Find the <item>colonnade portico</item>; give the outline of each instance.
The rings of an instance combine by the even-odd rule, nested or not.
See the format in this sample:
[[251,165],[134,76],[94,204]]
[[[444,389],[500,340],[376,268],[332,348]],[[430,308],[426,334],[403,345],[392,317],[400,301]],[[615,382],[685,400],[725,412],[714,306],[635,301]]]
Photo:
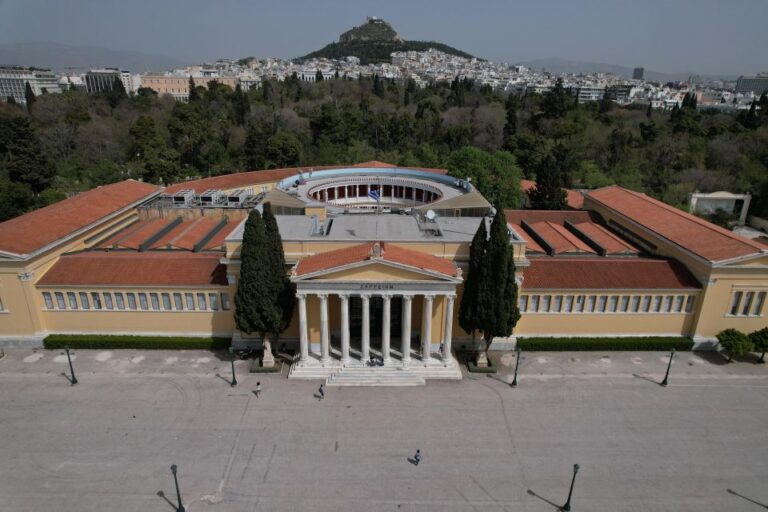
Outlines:
[[[431,362],[434,303],[436,297],[445,297],[444,321],[441,339],[441,359],[447,365],[451,359],[451,341],[455,293],[429,291],[423,292],[411,291],[407,293],[389,292],[382,293],[346,291],[333,292],[301,290],[297,292],[298,303],[300,356],[299,364],[306,364],[310,359],[310,347],[307,298],[313,294],[319,300],[320,330],[320,362],[323,367],[332,364],[332,354],[329,311],[329,298],[334,295],[338,297],[340,308],[340,362],[343,367],[352,361],[350,350],[350,302],[353,297],[358,297],[362,304],[360,359],[364,362],[370,358],[371,352],[370,319],[370,302],[372,298],[379,297],[382,303],[381,320],[381,358],[385,366],[396,365],[407,366],[412,363],[411,349],[413,300],[419,296],[423,298],[422,322],[419,331],[421,343],[418,352],[420,364],[427,365]],[[398,350],[392,348],[391,315],[393,298],[402,298],[401,329],[401,345]],[[399,361],[392,357],[396,351],[400,353]]]

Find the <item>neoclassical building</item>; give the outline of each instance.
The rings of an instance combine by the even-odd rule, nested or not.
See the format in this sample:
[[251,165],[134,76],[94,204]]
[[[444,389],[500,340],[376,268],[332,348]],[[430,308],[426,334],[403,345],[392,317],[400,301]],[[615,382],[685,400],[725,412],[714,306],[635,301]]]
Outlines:
[[[279,340],[298,352],[291,377],[327,377],[340,383],[373,354],[384,362],[383,372],[396,370],[411,379],[460,377],[451,349],[470,346],[473,338],[459,327],[457,319],[470,242],[481,222],[490,222],[492,206],[467,180],[448,176],[445,170],[403,168],[375,161],[351,166],[301,168],[246,172],[186,182],[164,188],[130,180],[100,187],[0,224],[0,341],[5,344],[36,345],[49,333],[79,333],[232,337],[236,345],[250,340],[235,328],[232,309],[239,271],[243,223],[249,211],[269,202],[276,214],[289,272],[297,294],[293,322]],[[495,340],[494,348],[511,348],[518,336],[689,336],[701,344],[711,343],[718,331],[731,327],[747,332],[764,327],[768,278],[768,248],[640,193],[612,185],[568,200],[581,208],[562,211],[509,210],[505,212],[518,271],[522,317],[510,339]]]

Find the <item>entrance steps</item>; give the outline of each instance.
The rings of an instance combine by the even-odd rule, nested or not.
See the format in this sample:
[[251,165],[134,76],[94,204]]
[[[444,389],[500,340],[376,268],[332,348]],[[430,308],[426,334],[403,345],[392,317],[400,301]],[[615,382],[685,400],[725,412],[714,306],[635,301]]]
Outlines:
[[384,366],[368,366],[355,358],[343,367],[338,359],[333,359],[324,366],[317,358],[311,356],[307,361],[294,363],[291,367],[288,377],[294,379],[317,380],[326,380],[327,386],[416,386],[425,385],[427,379],[444,380],[462,380],[462,374],[461,370],[455,359],[445,362],[438,358],[431,358],[425,362],[418,359],[412,359],[407,367],[403,367],[402,363],[396,359]]
[[414,374],[401,367],[344,367],[337,372],[331,375],[327,380],[327,386],[422,386],[427,383],[424,378]]

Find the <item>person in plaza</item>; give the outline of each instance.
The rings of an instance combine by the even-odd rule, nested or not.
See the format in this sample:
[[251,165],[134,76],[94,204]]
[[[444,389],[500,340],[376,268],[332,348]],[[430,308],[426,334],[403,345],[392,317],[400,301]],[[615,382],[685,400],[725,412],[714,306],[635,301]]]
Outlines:
[[261,386],[260,382],[257,382],[256,385],[255,394],[257,398],[260,396],[261,390]]
[[416,466],[418,466],[421,461],[422,457],[420,450],[421,449],[417,449],[415,454],[413,458],[415,467]]
[[321,383],[321,384],[318,390],[319,400],[323,400],[325,395],[324,386],[325,385]]

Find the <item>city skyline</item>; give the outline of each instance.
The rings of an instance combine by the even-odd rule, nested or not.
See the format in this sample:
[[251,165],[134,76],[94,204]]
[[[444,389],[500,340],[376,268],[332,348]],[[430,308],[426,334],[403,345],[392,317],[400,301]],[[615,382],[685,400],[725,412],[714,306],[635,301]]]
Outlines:
[[383,6],[373,2],[337,1],[331,6],[298,1],[269,6],[233,0],[213,4],[167,0],[159,10],[157,4],[139,0],[130,4],[105,5],[87,0],[76,0],[63,5],[46,0],[1,0],[0,5],[0,45],[43,41],[163,55],[190,62],[247,56],[295,58],[337,39],[340,33],[362,22],[367,15],[378,16],[390,22],[404,39],[435,40],[494,61],[514,63],[555,57],[573,61],[586,61],[629,66],[643,66],[647,70],[666,73],[691,72],[714,75],[747,75],[766,70],[761,50],[768,44],[768,35],[760,27],[765,18],[760,1],[742,0],[735,8],[716,2],[647,2],[642,9],[600,0],[581,4],[558,2],[545,7],[515,2],[488,2],[479,6],[453,1],[407,3],[396,1]]

